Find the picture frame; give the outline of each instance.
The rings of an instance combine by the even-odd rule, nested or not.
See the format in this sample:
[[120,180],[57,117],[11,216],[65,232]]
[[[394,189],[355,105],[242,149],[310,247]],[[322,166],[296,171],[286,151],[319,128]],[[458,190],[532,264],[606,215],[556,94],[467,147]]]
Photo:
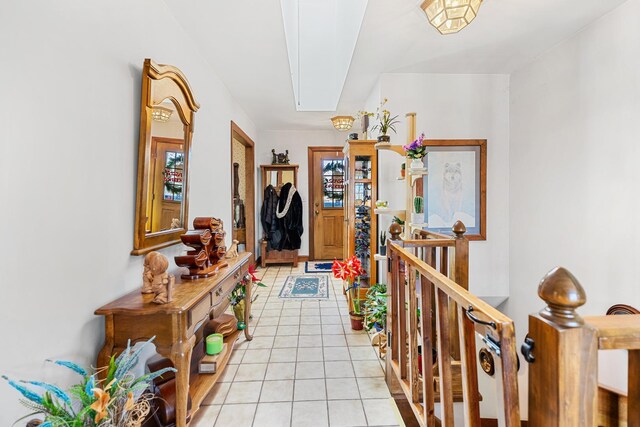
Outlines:
[[452,225],[458,220],[462,220],[467,230],[466,239],[481,241],[486,240],[486,193],[487,157],[487,139],[470,139],[468,140],[424,140],[427,147],[427,156],[423,159],[428,172],[424,177],[423,184],[425,220],[428,224],[426,229],[434,232],[450,234]]

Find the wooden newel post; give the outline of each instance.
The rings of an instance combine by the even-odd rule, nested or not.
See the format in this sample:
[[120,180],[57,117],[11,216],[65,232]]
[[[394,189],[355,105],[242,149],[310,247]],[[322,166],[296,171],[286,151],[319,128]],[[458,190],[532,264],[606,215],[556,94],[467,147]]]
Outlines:
[[459,285],[468,290],[469,280],[468,262],[469,258],[469,240],[463,235],[467,232],[465,225],[459,220],[453,225],[452,230],[455,236],[455,252],[453,270],[453,275],[452,279]]
[[596,425],[597,391],[597,331],[586,324],[575,310],[586,302],[586,294],[579,282],[569,271],[560,266],[548,272],[538,286],[538,294],[547,305],[541,312],[529,316],[529,326],[528,343],[533,349],[532,354],[534,358],[529,367],[529,425],[533,427],[588,427]]
[[[455,243],[453,260],[450,264],[452,270],[451,279],[466,290],[469,288],[469,262],[469,241],[464,235],[467,231],[465,225],[459,220],[453,224],[452,231],[455,236]],[[457,309],[455,304],[450,304],[449,317],[450,321],[450,325],[452,325],[450,342],[451,344],[451,356],[456,360],[460,360],[460,348],[459,331],[457,315]]]

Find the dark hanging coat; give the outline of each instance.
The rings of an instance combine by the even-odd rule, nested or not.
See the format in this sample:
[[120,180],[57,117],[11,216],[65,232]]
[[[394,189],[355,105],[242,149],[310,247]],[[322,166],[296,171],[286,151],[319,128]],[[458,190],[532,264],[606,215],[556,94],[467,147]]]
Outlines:
[[276,211],[278,204],[278,196],[275,189],[271,184],[265,188],[264,193],[263,202],[261,210],[261,221],[265,235],[264,237],[268,244],[268,250],[278,248],[282,239],[282,232],[276,215]]
[[[287,249],[288,250],[300,249],[301,245],[301,237],[303,233],[302,200],[297,190],[292,197],[289,209],[283,218],[278,218],[279,229],[282,233],[282,238],[279,243],[279,245],[274,247],[279,250]],[[292,183],[287,183],[281,188],[280,195],[278,202],[278,213],[284,210],[290,192],[292,187]]]

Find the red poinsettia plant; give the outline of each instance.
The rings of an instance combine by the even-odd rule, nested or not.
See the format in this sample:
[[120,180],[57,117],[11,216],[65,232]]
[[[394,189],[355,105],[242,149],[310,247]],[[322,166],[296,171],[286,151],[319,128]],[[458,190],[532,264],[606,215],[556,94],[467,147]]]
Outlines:
[[359,293],[360,283],[360,277],[365,273],[363,269],[360,260],[355,256],[353,256],[344,261],[334,260],[332,271],[335,278],[346,281],[348,285],[347,290],[350,294],[350,299],[352,302],[352,313],[359,315],[361,312]]

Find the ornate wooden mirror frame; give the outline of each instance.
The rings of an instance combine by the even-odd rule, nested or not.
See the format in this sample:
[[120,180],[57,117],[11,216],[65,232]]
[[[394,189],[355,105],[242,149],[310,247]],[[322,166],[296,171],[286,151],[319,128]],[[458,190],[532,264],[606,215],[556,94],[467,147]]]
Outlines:
[[[138,157],[136,207],[133,255],[140,255],[181,242],[180,235],[186,232],[188,225],[189,166],[191,142],[194,126],[194,114],[200,107],[194,98],[192,91],[184,74],[178,68],[168,65],[158,64],[147,58],[144,63],[142,75],[142,91],[140,117],[140,133]],[[153,167],[152,162],[151,149],[153,141],[162,137],[152,137],[152,127],[154,107],[158,107],[164,101],[165,106],[169,100],[170,106],[177,112],[184,129],[184,134],[182,150],[183,158],[183,167],[181,172],[180,205],[180,214],[179,223],[172,224],[170,228],[158,231],[148,230],[148,222],[152,208],[148,197],[150,189],[150,171]]]

